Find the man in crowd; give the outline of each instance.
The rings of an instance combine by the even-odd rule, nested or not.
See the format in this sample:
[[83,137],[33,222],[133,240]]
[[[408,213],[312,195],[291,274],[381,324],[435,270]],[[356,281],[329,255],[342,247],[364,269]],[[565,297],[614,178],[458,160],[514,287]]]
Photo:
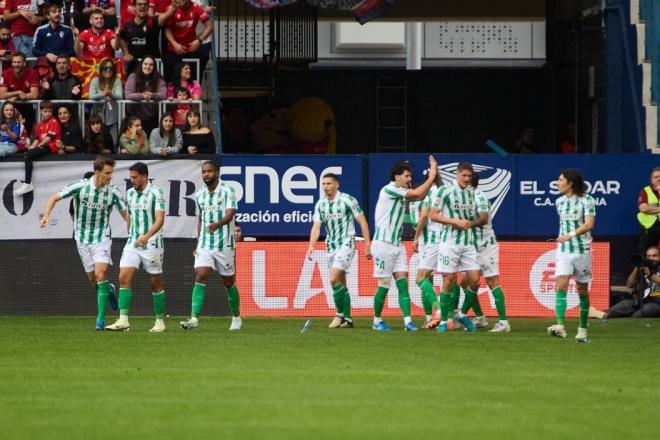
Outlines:
[[[205,9],[189,0],[174,0],[170,8],[176,9],[166,23],[165,33],[168,43],[163,58],[165,66],[165,77],[170,79],[173,72],[173,68],[185,58],[195,58],[200,60],[200,70],[204,69],[209,58],[208,46],[202,46],[203,41],[213,32],[212,23]],[[196,31],[198,22],[204,23],[204,29],[199,35]]]
[[639,252],[642,253],[650,246],[658,246],[660,239],[660,167],[654,167],[651,173],[650,183],[640,191],[638,199],[638,207],[639,211],[637,217],[640,224],[640,231]]
[[51,63],[55,63],[58,56],[75,57],[73,32],[69,26],[60,24],[61,16],[61,11],[59,5],[51,4],[47,9],[47,15],[48,23],[38,27],[34,35],[34,44],[33,53],[35,57],[46,56]]
[[2,60],[2,64],[3,70],[10,68],[11,64],[11,54],[16,51],[13,42],[11,33],[11,29],[8,24],[4,23],[0,23],[0,59]]
[[[115,33],[112,30],[104,28],[104,18],[102,9],[96,9],[90,13],[90,21],[91,27],[83,31],[78,34],[75,42],[76,52],[84,59],[88,59],[113,58],[115,50],[117,46]],[[74,36],[78,31],[74,29]]]
[[71,73],[71,65],[68,57],[64,56],[58,56],[55,64],[56,70],[55,76],[47,82],[42,82],[42,88],[47,89],[45,97],[52,100],[80,100],[82,88],[81,80],[76,76]]
[[33,57],[33,39],[37,27],[45,18],[39,14],[37,3],[33,0],[7,0],[3,14],[4,22],[11,24],[13,42],[16,50],[21,52],[28,57]]
[[[35,71],[26,65],[26,57],[22,52],[17,52],[11,55],[11,69],[3,70],[0,82],[0,100],[24,101],[37,99],[39,91],[39,79]],[[26,119],[25,127],[29,133],[35,118],[34,108],[29,104],[16,104],[17,109]]]

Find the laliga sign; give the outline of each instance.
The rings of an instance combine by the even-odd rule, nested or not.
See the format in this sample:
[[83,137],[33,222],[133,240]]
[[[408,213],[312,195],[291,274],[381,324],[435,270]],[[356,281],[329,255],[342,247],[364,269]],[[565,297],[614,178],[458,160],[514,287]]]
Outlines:
[[[556,290],[555,266],[556,250],[550,250],[541,255],[535,262],[529,274],[529,286],[536,300],[546,308],[553,310],[555,306]],[[579,301],[575,279],[571,277],[567,293],[567,311],[579,305]]]
[[[492,215],[494,217],[505,198],[511,186],[511,172],[505,169],[495,168],[483,165],[472,164],[475,172],[479,173],[479,190],[483,192],[490,202]],[[443,165],[439,165],[438,169],[444,182],[452,182],[455,178],[455,173],[459,162],[454,162]]]

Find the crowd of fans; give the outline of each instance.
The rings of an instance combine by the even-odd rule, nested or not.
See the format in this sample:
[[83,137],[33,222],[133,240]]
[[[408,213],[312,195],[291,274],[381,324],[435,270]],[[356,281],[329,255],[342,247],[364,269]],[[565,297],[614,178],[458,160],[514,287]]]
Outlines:
[[[50,154],[58,155],[111,153],[132,155],[155,154],[159,155],[215,153],[215,140],[209,128],[202,126],[199,103],[202,98],[201,73],[209,59],[213,9],[196,0],[124,0],[117,11],[115,0],[0,0],[0,60],[2,67],[0,86],[0,157],[22,154],[25,159],[25,179],[16,194],[31,192],[32,161]],[[73,101],[85,100],[83,107]]]

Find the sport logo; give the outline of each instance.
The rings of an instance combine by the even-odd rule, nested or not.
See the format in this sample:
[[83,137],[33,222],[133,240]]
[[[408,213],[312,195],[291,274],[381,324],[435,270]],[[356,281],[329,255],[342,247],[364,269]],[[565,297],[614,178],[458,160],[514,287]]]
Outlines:
[[[480,178],[479,183],[479,190],[483,192],[491,204],[491,212],[493,219],[499,208],[503,202],[510,188],[512,175],[510,171],[505,169],[495,168],[489,166],[473,164],[473,168],[475,172],[479,173]],[[444,182],[451,182],[455,180],[455,172],[459,162],[454,162],[443,165],[439,165],[438,169]]]
[[[556,267],[555,261],[556,255],[556,250],[554,249],[544,253],[538,257],[531,269],[529,276],[529,283],[530,289],[538,302],[550,310],[554,310],[556,295],[556,279],[555,275]],[[567,311],[579,305],[579,301],[575,279],[571,278],[567,291]]]

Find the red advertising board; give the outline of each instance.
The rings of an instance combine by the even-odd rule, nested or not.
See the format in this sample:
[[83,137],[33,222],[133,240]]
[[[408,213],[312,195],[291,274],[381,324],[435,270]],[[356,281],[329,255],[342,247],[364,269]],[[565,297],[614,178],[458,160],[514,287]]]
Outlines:
[[[236,251],[237,282],[241,296],[241,313],[245,316],[297,317],[332,316],[335,312],[324,245],[319,244],[311,259],[305,258],[307,242],[240,242]],[[555,292],[554,267],[555,244],[542,242],[500,242],[500,282],[506,297],[507,314],[511,317],[553,317]],[[373,276],[373,263],[364,257],[362,243],[358,242],[357,251],[347,278],[348,287],[351,294],[353,316],[373,316],[373,297],[377,284]],[[593,279],[590,288],[592,305],[600,309],[608,307],[610,254],[609,243],[595,243],[592,252]],[[423,316],[420,290],[414,283],[418,255],[412,252],[411,243],[406,243],[411,281],[409,287],[414,316]],[[392,283],[384,309],[384,316],[400,316],[397,287]],[[484,313],[488,316],[496,316],[494,301],[482,279],[479,297]],[[578,316],[578,299],[573,279],[568,292],[568,316]],[[442,277],[436,273],[434,285],[438,294]]]

